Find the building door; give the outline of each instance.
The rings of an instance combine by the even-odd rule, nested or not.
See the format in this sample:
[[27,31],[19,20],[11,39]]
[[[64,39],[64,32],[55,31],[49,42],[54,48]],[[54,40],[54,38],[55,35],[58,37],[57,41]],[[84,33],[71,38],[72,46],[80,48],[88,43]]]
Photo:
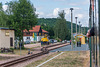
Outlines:
[[13,44],[13,38],[11,36],[10,41],[10,45],[12,48]]

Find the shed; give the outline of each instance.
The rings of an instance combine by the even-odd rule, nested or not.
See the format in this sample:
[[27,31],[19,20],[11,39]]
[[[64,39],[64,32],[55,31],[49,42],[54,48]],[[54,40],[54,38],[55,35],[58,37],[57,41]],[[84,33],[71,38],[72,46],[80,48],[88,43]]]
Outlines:
[[81,43],[81,44],[85,44],[85,35],[79,34],[76,36],[80,39]]
[[14,29],[4,28],[0,28],[0,48],[14,48]]

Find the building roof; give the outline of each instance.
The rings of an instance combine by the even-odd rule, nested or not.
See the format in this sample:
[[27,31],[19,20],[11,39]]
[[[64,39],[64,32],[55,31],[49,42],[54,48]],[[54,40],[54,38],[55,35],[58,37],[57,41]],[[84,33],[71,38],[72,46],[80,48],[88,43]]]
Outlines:
[[[39,32],[41,26],[40,25],[38,25],[36,26],[31,28],[33,29],[28,31],[30,32]],[[43,34],[44,33],[48,33],[48,32],[42,29]],[[29,32],[26,30],[22,31],[25,32]]]
[[0,27],[0,30],[13,30],[15,29],[4,28],[5,27]]
[[48,33],[49,32],[42,29],[43,34],[44,33]]

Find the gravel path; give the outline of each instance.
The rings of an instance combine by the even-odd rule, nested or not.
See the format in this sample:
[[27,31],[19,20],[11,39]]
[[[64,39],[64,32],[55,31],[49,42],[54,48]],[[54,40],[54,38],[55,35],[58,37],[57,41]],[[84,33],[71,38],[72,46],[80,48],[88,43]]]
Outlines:
[[17,57],[21,55],[9,54],[0,54],[0,56],[7,57]]
[[37,47],[41,47],[41,43],[38,43],[34,44],[27,44],[23,46],[26,48],[30,48]]

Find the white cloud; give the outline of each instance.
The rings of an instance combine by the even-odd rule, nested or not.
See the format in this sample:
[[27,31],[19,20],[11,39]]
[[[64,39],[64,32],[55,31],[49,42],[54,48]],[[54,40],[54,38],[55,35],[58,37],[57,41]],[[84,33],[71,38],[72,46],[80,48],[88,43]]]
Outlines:
[[57,17],[58,17],[58,12],[62,10],[64,10],[66,15],[69,15],[70,13],[70,12],[69,8],[59,9],[61,8],[55,8],[53,12],[53,15],[50,16]]
[[60,11],[60,8],[55,8],[53,12],[54,17],[55,16],[58,16],[58,12]]
[[[36,12],[38,13],[40,18],[44,17],[45,18],[57,18],[58,16],[58,12],[62,10],[64,10],[66,15],[65,14],[65,18],[67,21],[71,21],[71,13],[69,8],[62,8],[64,9],[59,8],[55,8],[51,13],[46,13],[46,14],[42,12]],[[88,13],[86,12],[80,12],[81,10],[80,11],[81,8],[76,7],[72,7],[74,8],[73,13],[73,23],[76,23],[75,17],[78,17],[78,23],[80,21],[83,27],[84,26],[88,26],[88,22],[89,24],[88,19]]]
[[3,5],[2,7],[4,11],[6,11],[8,7],[8,5]]
[[70,10],[66,8],[64,10],[67,16],[68,15],[70,14]]
[[79,10],[83,8],[75,7],[71,7],[75,10]]
[[54,17],[53,16],[52,12],[51,14],[47,14],[46,16],[50,18]]
[[44,15],[44,13],[42,12],[36,12],[37,15],[38,13],[38,17],[43,17]]
[[80,19],[84,18],[83,17],[83,14],[77,14],[76,16]]

